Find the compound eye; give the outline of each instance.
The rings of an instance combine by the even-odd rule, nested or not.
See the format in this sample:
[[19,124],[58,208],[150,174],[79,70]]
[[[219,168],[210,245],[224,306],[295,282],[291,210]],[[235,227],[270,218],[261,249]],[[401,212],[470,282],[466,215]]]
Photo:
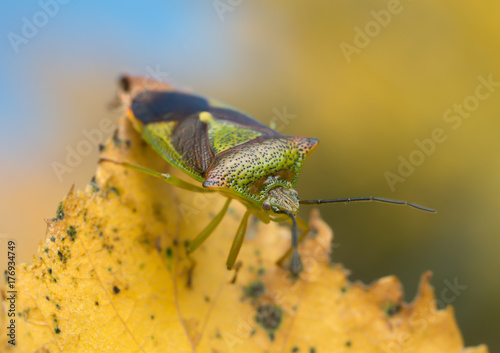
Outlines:
[[271,205],[269,201],[264,201],[262,205],[262,207],[265,211],[269,211],[271,209]]

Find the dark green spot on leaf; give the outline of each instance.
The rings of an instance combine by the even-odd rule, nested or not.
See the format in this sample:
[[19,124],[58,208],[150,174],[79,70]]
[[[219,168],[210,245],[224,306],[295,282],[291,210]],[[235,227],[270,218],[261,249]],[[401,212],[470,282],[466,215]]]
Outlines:
[[279,326],[282,320],[282,310],[279,306],[270,304],[265,304],[257,307],[257,313],[255,317],[255,321],[267,331],[269,335],[271,341],[274,340],[274,332]]
[[251,283],[247,286],[243,288],[244,293],[246,297],[249,297],[253,299],[256,299],[261,296],[265,293],[265,287],[263,283],[259,281],[256,281]]

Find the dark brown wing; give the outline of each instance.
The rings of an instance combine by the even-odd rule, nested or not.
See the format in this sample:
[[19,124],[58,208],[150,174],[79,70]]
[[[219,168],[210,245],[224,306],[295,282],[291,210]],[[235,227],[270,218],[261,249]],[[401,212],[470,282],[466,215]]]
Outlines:
[[158,122],[181,121],[188,118],[193,115],[205,111],[209,112],[217,119],[232,121],[245,127],[257,130],[267,135],[281,135],[281,134],[245,114],[233,109],[229,108],[211,105],[208,99],[195,95],[172,91],[144,91],[136,96],[133,100],[131,105],[132,111],[135,117],[144,124]]
[[214,158],[214,154],[211,148],[207,130],[207,125],[200,120],[198,115],[196,114],[180,121],[176,127],[172,136],[172,141],[178,152],[183,158],[185,162],[189,165],[198,173],[204,177],[206,171],[212,163]]

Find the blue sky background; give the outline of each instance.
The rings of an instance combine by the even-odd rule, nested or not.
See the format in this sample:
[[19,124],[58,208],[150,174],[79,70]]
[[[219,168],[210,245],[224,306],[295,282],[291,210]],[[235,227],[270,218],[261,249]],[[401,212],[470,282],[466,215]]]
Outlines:
[[39,71],[57,67],[57,73],[79,77],[83,71],[90,75],[102,74],[102,66],[109,65],[109,76],[114,77],[122,70],[142,73],[146,66],[161,63],[163,68],[175,69],[178,78],[196,75],[202,68],[195,64],[202,55],[204,63],[210,70],[203,69],[203,75],[217,74],[218,68],[228,68],[224,61],[228,53],[221,40],[220,21],[210,2],[199,3],[194,7],[192,1],[117,1],[91,2],[72,0],[65,4],[61,4],[57,14],[48,21],[28,43],[19,45],[19,53],[15,52],[8,38],[8,33],[22,34],[23,17],[30,19],[42,9],[38,1],[4,2],[0,4],[0,103],[3,111],[0,116],[2,129],[1,151],[12,150],[9,146],[16,145],[21,148],[15,151],[26,157],[32,152],[30,144],[17,144],[21,140],[42,144],[48,134],[40,134],[41,130],[47,130],[46,120],[40,118],[40,112],[50,113],[52,110],[44,98],[48,94],[45,80],[40,80],[41,75],[51,73]]

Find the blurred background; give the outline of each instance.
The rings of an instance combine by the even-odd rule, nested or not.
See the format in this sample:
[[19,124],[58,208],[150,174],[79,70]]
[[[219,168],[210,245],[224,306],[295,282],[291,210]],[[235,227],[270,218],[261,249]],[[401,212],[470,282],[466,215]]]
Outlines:
[[[168,81],[179,88],[215,98],[241,108],[264,123],[273,123],[284,133],[320,138],[320,145],[306,163],[298,187],[301,198],[328,198],[371,195],[408,200],[439,210],[436,215],[398,206],[370,203],[325,205],[320,210],[335,232],[335,260],[352,271],[351,279],[370,283],[380,277],[395,273],[404,284],[406,301],[413,300],[422,271],[431,270],[439,305],[453,304],[466,345],[489,344],[491,352],[500,351],[500,273],[499,238],[500,122],[500,29],[498,23],[500,3],[447,0],[355,1],[351,0],[273,1],[216,0],[202,1],[106,1],[32,0],[0,3],[0,232],[2,253],[6,252],[6,238],[17,240],[17,262],[29,262],[45,232],[44,217],[54,217],[59,202],[74,184],[82,189],[94,174],[98,155],[97,143],[109,137],[117,116],[105,107],[115,91],[115,79],[122,72]],[[2,255],[0,264],[4,268],[6,256]],[[302,215],[308,217],[308,210],[303,206]]]

